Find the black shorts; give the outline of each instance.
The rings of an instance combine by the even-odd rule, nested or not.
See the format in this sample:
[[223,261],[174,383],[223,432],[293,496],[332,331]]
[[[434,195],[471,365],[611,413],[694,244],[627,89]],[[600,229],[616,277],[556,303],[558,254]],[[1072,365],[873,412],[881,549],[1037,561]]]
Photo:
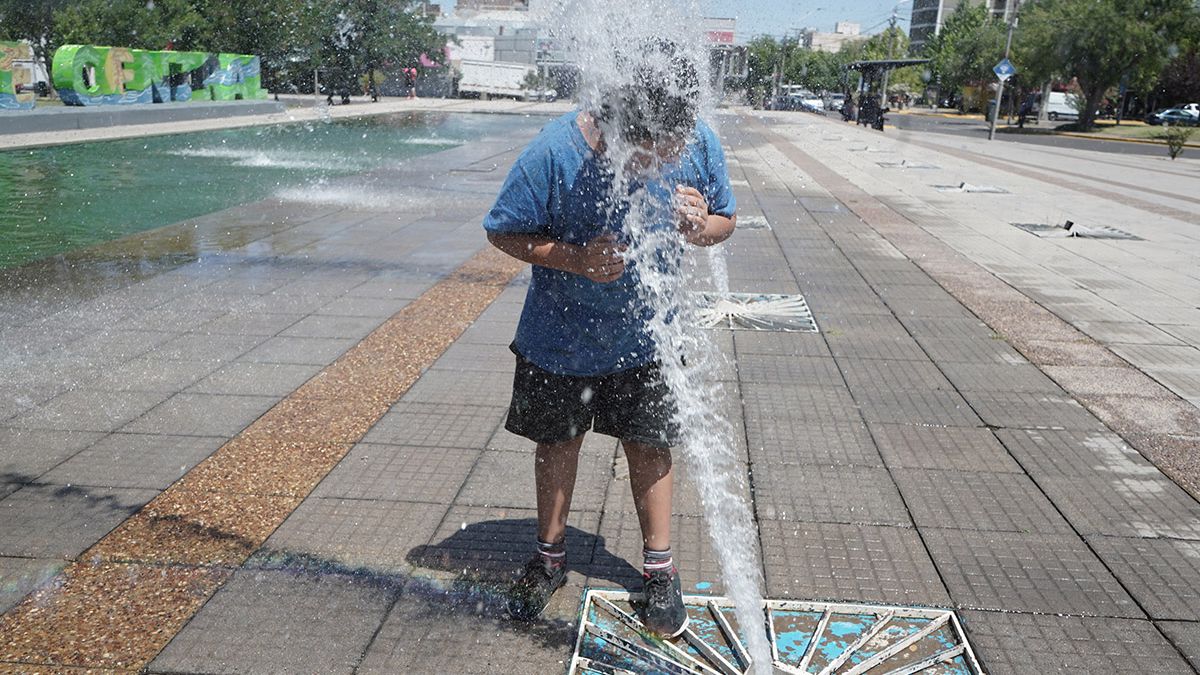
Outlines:
[[590,430],[621,439],[661,447],[677,445],[678,435],[674,401],[655,363],[603,376],[574,376],[553,374],[540,368],[523,357],[514,347],[517,361],[511,402],[505,427],[511,432],[539,443],[557,443],[572,439]]

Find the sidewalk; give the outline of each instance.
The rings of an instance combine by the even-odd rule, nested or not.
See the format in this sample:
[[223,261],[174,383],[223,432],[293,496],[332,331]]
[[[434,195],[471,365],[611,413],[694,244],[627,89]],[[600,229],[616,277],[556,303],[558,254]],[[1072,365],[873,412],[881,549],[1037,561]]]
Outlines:
[[[71,268],[37,264],[0,274],[0,376],[19,394],[0,398],[0,668],[21,672],[78,667],[170,673],[258,672],[555,673],[567,668],[582,588],[637,586],[640,539],[623,461],[614,441],[594,435],[585,445],[569,535],[571,578],[541,623],[522,627],[504,619],[497,590],[527,555],[534,530],[531,444],[502,430],[513,364],[508,350],[528,274],[488,249],[478,224],[516,154],[540,126],[532,120],[527,133],[430,155],[422,165],[349,178],[416,198],[404,213],[268,199],[77,255]],[[967,141],[876,133],[807,115],[722,115],[740,216],[765,216],[771,230],[740,230],[727,246],[731,291],[804,294],[821,333],[723,332],[730,416],[742,431],[769,597],[956,607],[987,672],[1200,672],[1200,507],[1196,465],[1200,419],[1186,365],[1200,342],[1193,198],[1183,166],[1023,147],[988,153]],[[674,550],[688,591],[722,593],[696,490],[683,479],[676,500]],[[1039,240],[1007,223],[1065,214],[1134,230],[1145,242]],[[1010,194],[955,194],[930,186],[966,182],[1002,185]],[[191,263],[178,252],[197,243],[213,253]],[[902,157],[938,168],[884,168]]]

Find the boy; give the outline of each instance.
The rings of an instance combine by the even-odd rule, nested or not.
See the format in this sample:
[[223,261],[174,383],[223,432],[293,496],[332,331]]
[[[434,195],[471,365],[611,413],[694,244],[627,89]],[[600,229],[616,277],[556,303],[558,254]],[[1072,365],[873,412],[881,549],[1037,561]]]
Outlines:
[[688,621],[669,545],[673,475],[670,447],[678,440],[670,394],[661,378],[646,324],[651,312],[638,298],[636,267],[623,258],[622,228],[626,210],[613,196],[612,138],[635,149],[623,170],[638,176],[657,203],[675,207],[658,227],[676,228],[687,243],[704,247],[724,241],[735,229],[735,205],[720,144],[712,130],[696,119],[700,83],[694,69],[668,46],[659,45],[667,69],[640,68],[631,84],[606,92],[598,111],[575,111],[548,124],[515,163],[484,225],[492,245],[535,267],[512,350],[518,360],[506,429],[537,442],[535,466],[538,512],[537,552],[511,590],[507,608],[514,619],[535,619],[566,580],[565,528],[575,480],[579,451],[587,430],[620,438],[629,463],[631,485],[644,542],[644,623],[658,634],[672,638],[682,633]]

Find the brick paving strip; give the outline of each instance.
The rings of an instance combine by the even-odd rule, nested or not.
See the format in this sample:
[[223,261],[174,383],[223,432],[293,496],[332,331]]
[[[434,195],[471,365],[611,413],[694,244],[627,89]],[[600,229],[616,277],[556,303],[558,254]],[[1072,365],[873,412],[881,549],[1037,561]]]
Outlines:
[[0,669],[24,672],[70,668],[137,670],[147,666],[203,605],[263,543],[343,457],[482,312],[524,266],[490,248],[481,251],[396,314],[90,548],[52,582],[0,617]]
[[[833,195],[996,332],[1129,443],[1196,498],[1200,500],[1200,477],[1189,454],[1195,452],[1200,434],[1200,410],[1072,326],[910,221],[754,118],[744,115],[742,120]],[[941,146],[931,146],[939,151],[952,152]]]

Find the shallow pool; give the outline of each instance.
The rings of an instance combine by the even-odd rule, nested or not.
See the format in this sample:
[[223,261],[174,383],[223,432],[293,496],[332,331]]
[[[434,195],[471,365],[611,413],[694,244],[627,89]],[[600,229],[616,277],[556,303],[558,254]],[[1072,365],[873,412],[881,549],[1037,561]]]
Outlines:
[[499,135],[531,124],[524,116],[429,113],[409,113],[345,121],[238,129],[0,152],[0,270],[274,195],[288,196],[332,177],[366,171],[452,147],[486,136]]

